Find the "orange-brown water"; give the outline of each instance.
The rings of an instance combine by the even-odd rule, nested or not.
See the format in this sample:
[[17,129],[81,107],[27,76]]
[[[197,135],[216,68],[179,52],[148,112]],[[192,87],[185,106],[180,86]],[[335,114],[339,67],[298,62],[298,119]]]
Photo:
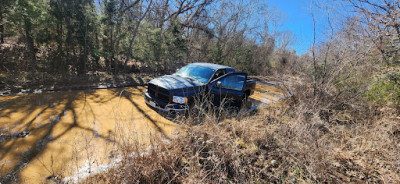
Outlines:
[[[37,183],[46,182],[52,176],[65,177],[73,175],[85,165],[89,173],[91,168],[95,168],[112,160],[122,146],[134,143],[140,147],[144,147],[149,144],[152,138],[171,139],[178,125],[166,119],[145,104],[142,93],[145,87],[135,87],[137,88],[113,89],[104,89],[81,91],[58,92],[0,97],[0,177],[13,176],[21,183]],[[254,106],[271,102],[282,96],[279,89],[265,85],[257,85],[257,89],[251,100]]]

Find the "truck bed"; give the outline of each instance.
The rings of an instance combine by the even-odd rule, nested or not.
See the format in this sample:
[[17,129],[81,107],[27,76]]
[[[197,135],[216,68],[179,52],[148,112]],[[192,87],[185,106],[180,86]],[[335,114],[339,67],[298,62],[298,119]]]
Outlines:
[[247,92],[247,96],[249,96],[253,94],[254,94],[254,93],[256,86],[256,81],[254,79],[248,78],[246,80],[246,85],[244,90],[246,94]]

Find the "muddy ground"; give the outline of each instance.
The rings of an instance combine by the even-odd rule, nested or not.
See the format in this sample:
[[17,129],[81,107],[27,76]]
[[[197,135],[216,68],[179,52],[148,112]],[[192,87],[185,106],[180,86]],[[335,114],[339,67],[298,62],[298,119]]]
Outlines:
[[[103,166],[113,162],[118,158],[119,151],[124,145],[135,144],[138,149],[144,149],[153,141],[166,141],[173,139],[174,135],[179,133],[178,124],[167,119],[146,105],[142,95],[146,87],[140,86],[133,87],[104,89],[79,90],[52,92],[44,92],[36,94],[11,95],[0,97],[0,176],[9,180],[20,181],[21,183],[44,182],[56,178],[65,178],[69,176],[79,176],[73,180],[78,182],[80,176],[90,175]],[[280,89],[269,84],[259,82],[255,93],[247,106],[251,111],[261,105],[273,102],[283,97]]]

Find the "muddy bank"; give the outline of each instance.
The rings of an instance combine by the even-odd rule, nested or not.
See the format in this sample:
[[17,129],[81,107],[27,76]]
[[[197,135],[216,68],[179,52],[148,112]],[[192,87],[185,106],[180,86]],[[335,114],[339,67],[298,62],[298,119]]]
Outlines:
[[113,75],[109,75],[103,72],[89,75],[81,76],[77,76],[73,75],[69,76],[36,76],[29,79],[25,79],[24,77],[0,76],[0,96],[7,96],[19,94],[40,93],[48,91],[61,91],[78,90],[99,89],[120,88],[125,87],[142,86],[144,85],[153,78],[157,75],[141,74]]
[[[97,72],[99,73],[81,76],[72,75],[66,76],[53,76],[39,75],[31,78],[27,77],[20,77],[5,75],[0,75],[0,96],[8,96],[25,94],[58,91],[84,90],[97,89],[103,89],[118,88],[140,86],[144,86],[152,79],[159,76],[161,74],[137,74],[115,75],[110,75],[104,72]],[[282,85],[281,81],[269,78],[257,76],[251,76],[251,78],[255,79],[258,84],[276,87]]]

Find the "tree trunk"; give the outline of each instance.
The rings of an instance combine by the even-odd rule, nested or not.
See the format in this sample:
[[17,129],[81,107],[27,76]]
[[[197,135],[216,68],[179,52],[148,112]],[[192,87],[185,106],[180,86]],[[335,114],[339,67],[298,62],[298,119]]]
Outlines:
[[57,48],[59,55],[62,51],[62,43],[63,27],[62,23],[57,23],[57,42],[58,46]]
[[24,17],[25,35],[26,45],[28,50],[29,56],[28,56],[30,60],[30,67],[33,69],[37,68],[36,67],[36,58],[35,54],[36,54],[34,45],[34,41],[32,37],[31,32],[32,25],[30,19],[26,17]]
[[125,74],[127,69],[127,64],[129,60],[131,55],[132,55],[132,49],[133,43],[137,33],[137,28],[139,27],[140,23],[141,22],[138,22],[135,29],[134,29],[131,40],[130,41],[130,42],[127,53],[126,54],[125,63],[124,61],[124,66],[123,70]]
[[85,28],[84,43],[84,55],[82,66],[83,64],[83,69],[82,67],[83,71],[82,74],[86,75],[87,71],[88,54],[88,47],[87,47],[88,45],[87,40],[88,28],[88,24],[85,20],[86,25],[85,23]]
[[110,61],[114,63],[114,73],[117,73],[117,63],[115,59],[114,60],[115,55],[114,50],[114,25],[112,21],[112,17],[113,17],[110,13],[110,17],[109,18],[111,26],[110,27],[110,50],[111,52]]
[[4,43],[4,24],[3,15],[3,11],[0,11],[0,43]]
[[144,18],[150,9],[150,8],[152,4],[152,0],[151,0],[146,10],[140,18],[136,24],[134,30],[133,29],[132,39],[131,37],[129,47],[126,53],[126,56],[124,64],[124,70],[123,68],[124,73],[126,73],[127,67],[127,62],[129,61],[130,57],[132,54],[132,48],[134,40],[137,34],[137,32],[141,22]]

